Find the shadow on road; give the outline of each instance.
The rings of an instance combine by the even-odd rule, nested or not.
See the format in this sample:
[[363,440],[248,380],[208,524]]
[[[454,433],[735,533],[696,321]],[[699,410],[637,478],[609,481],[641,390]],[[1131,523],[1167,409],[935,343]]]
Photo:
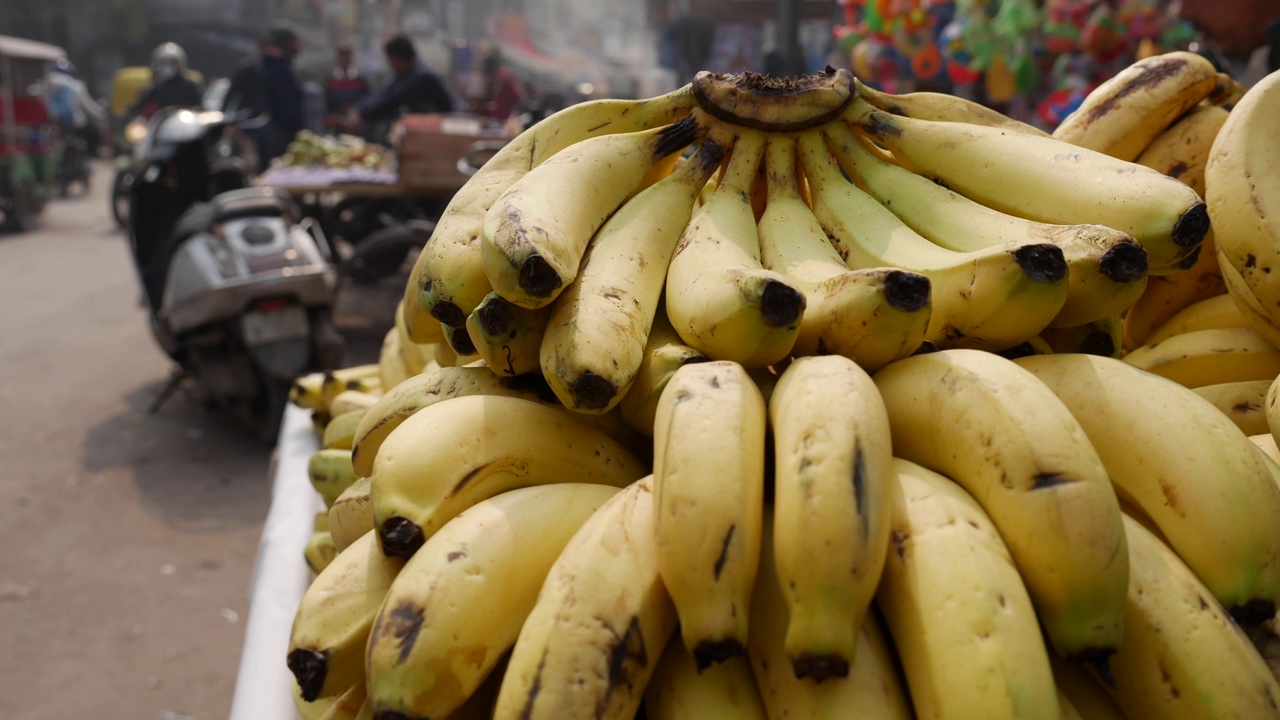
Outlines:
[[131,469],[145,509],[174,527],[187,532],[207,532],[260,524],[269,500],[269,461],[272,448],[254,438],[251,430],[228,415],[205,409],[180,393],[171,398],[155,415],[147,411],[163,383],[150,383],[132,390],[124,397],[129,409],[89,429],[83,447],[83,461],[87,470],[97,473],[120,468]]

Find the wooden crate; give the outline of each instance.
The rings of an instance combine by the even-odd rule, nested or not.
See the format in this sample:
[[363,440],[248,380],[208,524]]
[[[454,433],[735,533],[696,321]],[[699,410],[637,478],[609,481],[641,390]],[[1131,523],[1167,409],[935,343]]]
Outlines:
[[510,139],[502,124],[488,119],[469,115],[445,114],[415,114],[402,117],[392,130],[391,137],[401,186],[410,191],[427,194],[449,195],[457,191],[470,177],[458,168],[459,163],[478,142],[497,147]]

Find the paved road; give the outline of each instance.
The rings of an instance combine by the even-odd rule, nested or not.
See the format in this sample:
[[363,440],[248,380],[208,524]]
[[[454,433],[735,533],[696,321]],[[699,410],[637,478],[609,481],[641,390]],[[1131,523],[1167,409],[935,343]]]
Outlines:
[[[226,718],[229,710],[247,610],[247,594],[261,526],[269,501],[267,473],[270,449],[221,416],[207,412],[179,395],[152,416],[146,409],[168,376],[169,364],[149,335],[124,237],[110,227],[105,196],[109,178],[102,166],[91,197],[57,201],[47,209],[39,231],[0,239],[0,505],[0,717],[9,720],[165,720]],[[354,347],[356,357],[367,358],[367,348]],[[379,337],[375,327],[355,333]]]

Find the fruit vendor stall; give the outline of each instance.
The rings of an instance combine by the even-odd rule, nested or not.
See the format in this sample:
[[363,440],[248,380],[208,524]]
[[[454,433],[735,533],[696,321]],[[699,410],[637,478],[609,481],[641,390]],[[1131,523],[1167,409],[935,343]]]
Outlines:
[[[242,680],[309,718],[383,720],[430,718],[840,718],[1030,718],[1280,718],[1276,616],[1280,587],[1280,279],[1280,72],[1245,91],[1198,55],[1173,51],[1135,62],[1099,86],[1050,134],[949,94],[890,93],[841,70],[794,78],[699,73],[690,85],[658,98],[576,104],[515,137],[457,191],[416,262],[377,363],[297,379],[282,444],[272,519],[288,517],[287,543],[265,533],[260,570],[287,565],[276,595],[253,602]],[[271,640],[250,648],[268,622]]]

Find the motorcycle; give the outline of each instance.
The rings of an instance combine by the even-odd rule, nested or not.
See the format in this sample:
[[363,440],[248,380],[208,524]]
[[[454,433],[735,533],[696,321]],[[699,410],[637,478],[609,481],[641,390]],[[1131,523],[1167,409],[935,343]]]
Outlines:
[[128,189],[131,245],[155,340],[179,367],[152,407],[154,411],[184,383],[207,404],[236,411],[265,439],[274,439],[293,379],[307,372],[336,368],[341,361],[342,341],[330,317],[335,281],[331,249],[318,224],[302,216],[290,195],[276,189],[248,187],[253,161],[241,130],[250,120],[218,112],[169,109],[153,115],[139,149]]
[[139,161],[137,150],[145,141],[147,133],[147,122],[141,118],[135,118],[125,126],[114,147],[114,164],[115,172],[110,201],[112,217],[120,228],[125,229],[129,228],[129,188],[132,182],[135,164]]

